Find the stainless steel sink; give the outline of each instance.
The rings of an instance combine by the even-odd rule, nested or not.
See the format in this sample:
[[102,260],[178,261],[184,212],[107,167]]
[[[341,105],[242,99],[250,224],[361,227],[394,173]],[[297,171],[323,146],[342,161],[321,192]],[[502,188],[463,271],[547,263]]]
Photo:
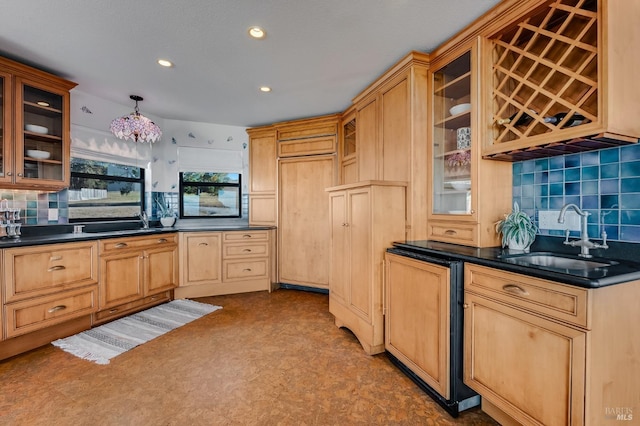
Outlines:
[[599,259],[585,259],[577,257],[570,257],[548,252],[535,252],[530,253],[507,255],[500,256],[501,259],[510,263],[524,266],[537,267],[544,269],[548,269],[562,271],[588,271],[607,267],[618,264],[618,262]]

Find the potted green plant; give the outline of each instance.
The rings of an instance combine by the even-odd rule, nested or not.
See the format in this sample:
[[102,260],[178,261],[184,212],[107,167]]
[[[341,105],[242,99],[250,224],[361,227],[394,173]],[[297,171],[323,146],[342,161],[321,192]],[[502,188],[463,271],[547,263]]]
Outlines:
[[534,241],[538,228],[530,217],[525,213],[521,211],[517,202],[514,202],[514,207],[512,212],[508,214],[501,220],[496,223],[496,231],[502,235],[502,247],[509,247],[509,249],[521,250],[528,252],[531,245]]
[[164,194],[158,194],[156,200],[157,210],[157,214],[160,218],[161,225],[165,227],[170,227],[174,225],[176,220],[175,214],[169,202],[165,200]]

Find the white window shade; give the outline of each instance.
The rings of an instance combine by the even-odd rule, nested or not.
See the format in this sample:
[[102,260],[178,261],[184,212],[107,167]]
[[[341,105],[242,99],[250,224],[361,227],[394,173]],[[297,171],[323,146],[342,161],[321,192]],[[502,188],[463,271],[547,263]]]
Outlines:
[[71,156],[90,160],[111,162],[121,164],[143,168],[148,168],[151,161],[151,146],[147,143],[136,143],[118,139],[109,132],[99,130],[77,125],[71,125]]
[[243,167],[243,152],[235,150],[227,150],[185,147],[178,147],[178,154],[179,172],[205,172],[228,173],[242,173]]

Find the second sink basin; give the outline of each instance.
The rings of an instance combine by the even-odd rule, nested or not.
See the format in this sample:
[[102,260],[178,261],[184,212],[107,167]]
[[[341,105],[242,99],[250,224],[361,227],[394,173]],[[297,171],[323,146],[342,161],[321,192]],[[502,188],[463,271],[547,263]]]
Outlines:
[[500,256],[501,259],[510,263],[526,266],[538,267],[544,269],[550,269],[565,272],[578,271],[588,271],[601,268],[605,268],[617,264],[617,262],[600,259],[595,260],[556,254],[548,252],[536,252],[530,253],[507,255]]

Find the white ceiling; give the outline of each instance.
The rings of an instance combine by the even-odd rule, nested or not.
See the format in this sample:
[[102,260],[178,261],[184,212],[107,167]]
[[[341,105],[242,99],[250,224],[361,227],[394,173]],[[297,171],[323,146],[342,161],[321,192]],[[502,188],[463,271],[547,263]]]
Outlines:
[[[137,94],[144,97],[139,110],[167,119],[184,120],[251,127],[279,121],[339,112],[347,108],[355,96],[411,50],[430,52],[494,5],[500,0],[133,0],[2,0],[0,17],[0,54],[54,73],[78,83],[78,90],[113,102],[134,106],[128,95]],[[267,38],[260,41],[248,38],[247,28],[258,24],[267,30]],[[172,60],[176,66],[166,70],[155,63],[160,57]],[[272,86],[273,92],[264,95],[257,89],[263,85]]]

